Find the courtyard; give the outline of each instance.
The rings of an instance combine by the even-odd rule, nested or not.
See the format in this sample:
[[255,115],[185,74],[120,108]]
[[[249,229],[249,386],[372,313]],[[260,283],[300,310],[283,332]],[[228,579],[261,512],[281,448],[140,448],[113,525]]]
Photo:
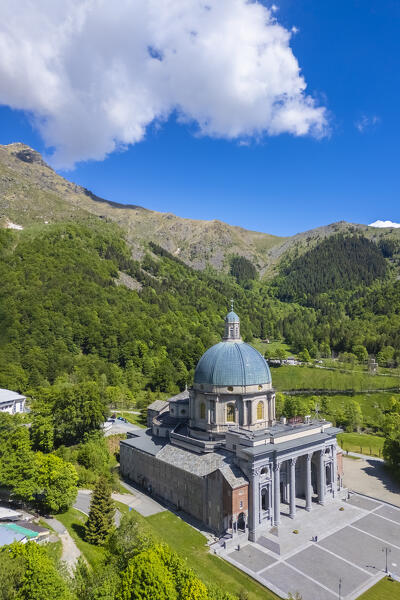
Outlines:
[[[274,547],[274,536],[268,533],[256,543],[244,542],[234,550],[232,546],[219,554],[224,558],[247,573],[282,597],[299,592],[304,600],[331,600],[338,598],[345,600],[354,600],[385,576],[386,554],[388,562],[388,571],[400,578],[400,508],[382,501],[353,492],[348,500],[336,500],[323,507],[316,504],[310,514],[300,508],[294,520],[282,514],[282,523],[275,538],[275,551],[270,550]],[[317,542],[312,540],[317,535]]]

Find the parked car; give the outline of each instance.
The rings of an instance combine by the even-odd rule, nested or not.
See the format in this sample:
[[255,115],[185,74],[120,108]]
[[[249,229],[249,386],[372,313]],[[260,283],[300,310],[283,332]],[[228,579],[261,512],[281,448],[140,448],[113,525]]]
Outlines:
[[115,423],[115,420],[117,420],[113,417],[109,417],[107,420],[107,422]]
[[118,415],[117,420],[121,421],[125,423],[127,423],[127,419],[123,418],[125,417],[119,416]]

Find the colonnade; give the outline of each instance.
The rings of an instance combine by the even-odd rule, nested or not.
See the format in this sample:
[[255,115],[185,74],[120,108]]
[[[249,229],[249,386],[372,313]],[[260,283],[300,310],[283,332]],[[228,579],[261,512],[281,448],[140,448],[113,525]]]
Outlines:
[[[312,470],[313,456],[317,455],[315,460],[318,500],[319,504],[324,505],[326,501],[327,486],[331,484],[332,494],[335,495],[336,487],[336,475],[337,467],[336,446],[330,446],[329,458],[326,462],[326,447],[317,450],[311,451],[306,454],[283,459],[278,457],[264,469],[254,467],[250,475],[249,498],[249,537],[254,541],[257,537],[257,530],[261,526],[263,518],[261,503],[261,495],[264,489],[269,490],[270,496],[269,511],[273,526],[278,526],[281,521],[281,472],[283,463],[288,463],[286,473],[288,477],[289,491],[288,495],[289,507],[289,517],[294,518],[296,514],[296,465],[299,460],[304,460],[304,467],[302,471],[305,477],[303,488],[305,499],[305,510],[310,512],[312,508],[313,487],[312,482]],[[330,481],[326,481],[326,464],[330,464],[329,476]],[[268,472],[265,483],[261,476],[264,471]]]
[[[335,493],[337,463],[336,452],[336,448],[333,448],[333,455],[330,463],[331,482],[326,482],[325,448],[317,451],[318,455],[317,476],[317,486],[318,500],[319,504],[324,505],[326,500],[327,483],[331,484],[333,493]],[[289,466],[289,517],[294,518],[296,514],[296,463],[299,457],[288,458]],[[280,479],[280,474],[282,462],[278,460],[274,465],[274,495],[273,518],[273,525],[280,525],[280,506],[281,502]],[[311,511],[312,505],[312,459],[314,452],[311,452],[305,455],[306,474],[305,489],[306,511]]]

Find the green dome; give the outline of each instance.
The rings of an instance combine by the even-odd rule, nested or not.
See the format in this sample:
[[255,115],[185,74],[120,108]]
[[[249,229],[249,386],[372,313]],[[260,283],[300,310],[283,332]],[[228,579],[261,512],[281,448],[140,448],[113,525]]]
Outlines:
[[217,344],[208,349],[202,356],[197,365],[194,377],[194,384],[204,384],[218,386],[241,386],[262,385],[271,383],[271,374],[267,362],[256,349],[240,340],[235,342],[229,341],[224,341]]

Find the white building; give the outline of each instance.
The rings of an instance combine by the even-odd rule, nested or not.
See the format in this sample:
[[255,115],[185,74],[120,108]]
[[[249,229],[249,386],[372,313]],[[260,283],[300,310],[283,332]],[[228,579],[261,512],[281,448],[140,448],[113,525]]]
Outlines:
[[0,412],[6,412],[12,414],[20,413],[24,412],[25,407],[25,403],[26,397],[16,392],[5,389],[0,388]]

